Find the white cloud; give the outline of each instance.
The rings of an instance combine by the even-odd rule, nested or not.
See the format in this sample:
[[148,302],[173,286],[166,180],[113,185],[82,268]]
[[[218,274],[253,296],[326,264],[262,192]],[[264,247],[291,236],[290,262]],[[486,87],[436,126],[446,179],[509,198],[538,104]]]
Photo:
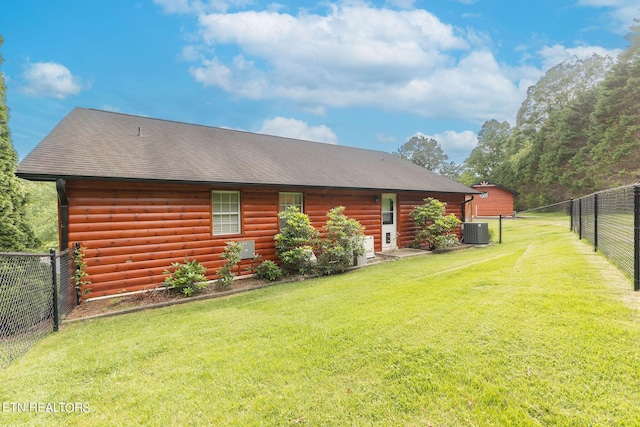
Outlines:
[[261,128],[258,133],[260,133],[297,139],[335,144],[339,143],[335,133],[331,129],[324,125],[316,126],[309,126],[306,122],[290,118],[278,117],[264,121]]
[[[434,15],[424,10],[402,10],[377,9],[358,3],[354,5],[332,5],[328,15],[301,13],[296,16],[282,13],[250,11],[226,14],[201,14],[199,19],[203,41],[209,47],[237,46],[240,51],[234,58],[225,58],[221,55],[202,60],[190,70],[195,79],[206,86],[216,86],[234,94],[254,99],[285,98],[303,105],[330,107],[370,106],[413,113],[433,118],[452,117],[482,121],[489,117],[507,121],[519,105],[523,94],[518,80],[513,81],[507,73],[511,70],[497,63],[493,54],[481,46],[489,41],[483,34],[469,32],[466,37],[451,26],[443,23]],[[471,46],[480,46],[478,51],[472,51]]]
[[119,108],[109,104],[103,104],[101,108],[103,110],[113,112],[120,113],[122,112]]
[[556,44],[556,45],[543,47],[538,53],[543,59],[543,69],[549,69],[558,64],[574,56],[580,59],[586,59],[590,57],[594,54],[616,58],[621,51],[620,49],[608,49],[598,46],[578,46],[571,48],[566,47],[562,45]]
[[34,63],[30,63],[22,75],[25,85],[22,89],[28,96],[37,97],[50,97],[62,99],[72,95],[76,95],[84,89],[88,89],[91,86],[82,82],[80,78],[71,74],[70,70],[61,64],[53,62],[38,62]]
[[638,18],[640,11],[640,0],[579,0],[577,5],[588,7],[606,8],[608,9],[607,13],[612,29],[620,34],[625,34],[629,31],[629,27],[634,24],[634,18]]
[[385,3],[390,6],[399,8],[404,9],[409,9],[413,8],[416,1],[417,0],[387,0]]
[[384,144],[388,144],[392,143],[396,141],[396,139],[394,136],[385,134],[383,133],[376,133],[375,135],[375,139],[379,142],[383,143]]
[[467,158],[472,149],[476,147],[478,141],[475,133],[469,130],[458,132],[452,130],[448,130],[441,133],[437,133],[433,135],[426,135],[418,131],[414,136],[431,138],[437,141],[451,160],[459,164]]
[[167,13],[178,13],[182,14],[191,13],[222,12],[226,12],[230,9],[236,7],[243,7],[252,3],[252,0],[152,0],[158,5]]
[[[251,99],[289,99],[302,108],[324,116],[327,108],[370,107],[415,114],[434,119],[449,118],[482,122],[490,118],[513,121],[528,87],[536,82],[545,70],[573,55],[584,57],[595,53],[616,55],[618,51],[609,51],[596,46],[581,46],[570,48],[558,45],[546,47],[535,57],[544,61],[544,68],[525,65],[514,67],[498,62],[491,49],[495,48],[489,34],[469,28],[461,30],[443,22],[433,14],[423,9],[396,10],[374,7],[363,1],[355,0],[338,3],[322,3],[327,7],[325,15],[303,10],[296,15],[281,12],[279,6],[262,11],[242,11],[234,13],[212,13],[215,4],[183,0],[154,0],[169,10],[190,10],[198,16],[201,45],[193,44],[183,49],[182,58],[193,62],[190,72],[196,80],[205,86],[218,87],[232,94]],[[389,0],[385,3],[398,7],[413,5],[413,0]],[[243,4],[243,0],[237,0],[233,6]],[[474,0],[459,0],[471,5]],[[582,0],[594,2],[603,0]]]

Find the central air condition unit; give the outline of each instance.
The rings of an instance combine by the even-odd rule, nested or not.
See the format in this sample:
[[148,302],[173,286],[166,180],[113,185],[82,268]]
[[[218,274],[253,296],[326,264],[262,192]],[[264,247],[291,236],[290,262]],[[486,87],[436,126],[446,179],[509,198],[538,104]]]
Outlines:
[[462,226],[463,239],[463,243],[468,244],[489,244],[489,236],[488,223],[463,223]]

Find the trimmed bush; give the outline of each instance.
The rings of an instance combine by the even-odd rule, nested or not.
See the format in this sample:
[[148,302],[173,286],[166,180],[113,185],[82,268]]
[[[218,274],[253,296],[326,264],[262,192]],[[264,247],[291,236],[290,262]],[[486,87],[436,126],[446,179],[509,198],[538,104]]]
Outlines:
[[282,264],[281,268],[288,274],[306,274],[313,271],[313,244],[318,238],[319,234],[317,230],[312,226],[308,216],[300,211],[297,207],[292,206],[278,214],[281,224],[281,232],[274,236],[277,256],[280,258]]
[[233,283],[235,275],[233,272],[233,268],[240,262],[240,254],[242,250],[242,246],[237,242],[229,241],[231,242],[226,242],[226,246],[221,256],[226,262],[217,272],[218,278],[215,283],[216,289],[227,289],[231,287]]
[[207,269],[195,260],[189,261],[186,257],[184,263],[172,263],[171,268],[164,271],[164,274],[171,274],[165,279],[164,284],[168,290],[180,292],[187,296],[195,294],[208,286],[207,280],[205,274]]
[[270,260],[264,260],[256,269],[255,274],[256,278],[265,280],[273,282],[279,279],[283,275],[282,271],[278,265],[274,262]]
[[326,238],[319,241],[317,253],[318,258],[317,267],[321,274],[328,275],[344,271],[349,267],[354,265],[354,259],[358,256],[364,255],[365,251],[364,244],[364,228],[357,220],[348,217],[344,214],[345,206],[339,206],[331,209],[327,214],[329,219],[323,228]]
[[429,250],[438,249],[455,246],[458,242],[454,232],[456,228],[460,225],[461,221],[452,214],[445,216],[446,210],[446,203],[433,198],[425,198],[425,205],[417,206],[409,213],[418,227],[414,244],[415,247],[424,247]]

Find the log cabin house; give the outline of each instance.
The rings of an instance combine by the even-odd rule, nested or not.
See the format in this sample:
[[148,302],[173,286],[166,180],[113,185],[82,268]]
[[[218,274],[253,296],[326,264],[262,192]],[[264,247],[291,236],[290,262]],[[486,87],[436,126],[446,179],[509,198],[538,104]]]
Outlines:
[[206,267],[208,279],[213,279],[224,262],[220,255],[229,240],[243,243],[249,258],[254,252],[264,259],[276,260],[274,238],[279,231],[278,211],[294,204],[308,215],[317,229],[325,224],[328,210],[341,204],[347,215],[356,219],[364,226],[375,251],[409,247],[414,239],[414,222],[409,216],[410,210],[429,196],[447,203],[447,211],[463,219],[465,195],[478,193],[470,188],[385,152],[327,144],[75,107],[19,165],[17,175],[27,180],[56,181],[59,201],[60,247],[65,248],[78,242],[84,247],[90,291],[86,297],[97,297],[153,288],[161,285],[166,276],[163,272],[173,262],[195,259]]

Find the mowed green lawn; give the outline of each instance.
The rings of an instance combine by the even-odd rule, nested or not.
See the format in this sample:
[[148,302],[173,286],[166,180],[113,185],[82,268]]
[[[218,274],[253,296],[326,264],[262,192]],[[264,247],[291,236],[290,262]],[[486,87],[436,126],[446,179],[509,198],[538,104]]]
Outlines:
[[[220,300],[204,301],[116,317],[65,325],[0,374],[0,424],[114,426],[151,425],[380,426],[633,425],[640,423],[640,318],[630,281],[570,233],[547,233],[544,228],[526,228],[516,242],[437,255],[429,255],[376,265],[340,276],[289,283]],[[15,404],[68,402],[84,404],[82,412],[20,412]]]

